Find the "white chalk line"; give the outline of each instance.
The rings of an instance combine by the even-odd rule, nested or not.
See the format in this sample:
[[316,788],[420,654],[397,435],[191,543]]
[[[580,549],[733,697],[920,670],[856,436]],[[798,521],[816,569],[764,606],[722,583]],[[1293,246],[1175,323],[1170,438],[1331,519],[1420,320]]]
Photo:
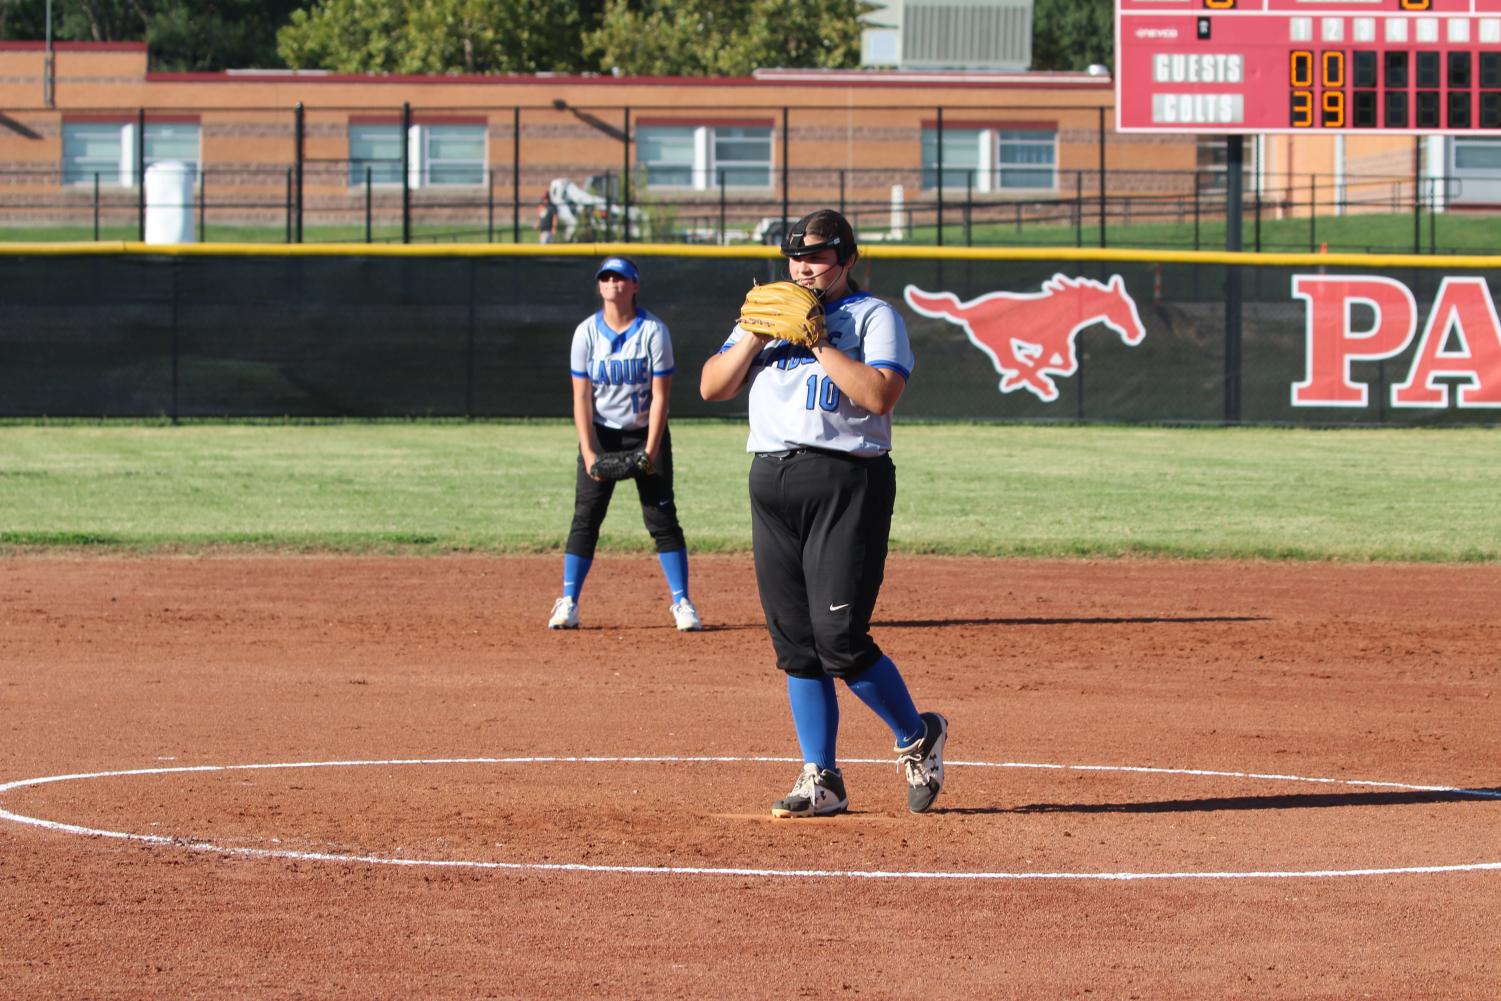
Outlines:
[[[1309,870],[1275,870],[1155,872],[1047,872],[795,869],[548,863],[413,858],[227,846],[197,839],[105,830],[24,815],[0,808],[0,820],[57,832],[172,847],[230,857],[432,868],[651,875],[982,881],[1059,880],[1096,881],[1299,879],[1458,873],[1501,870],[1501,861],[1438,865]],[[158,775],[347,767],[467,765],[798,763],[796,758],[760,756],[530,756],[347,760],[164,767],[54,775],[0,783],[0,796],[17,789],[61,782]],[[1014,762],[948,761],[946,767],[1000,768],[1190,776],[1439,793],[1483,799],[1501,799],[1501,792],[1448,786],[1220,770],[1133,766]],[[844,759],[843,764],[890,764],[889,759]]]

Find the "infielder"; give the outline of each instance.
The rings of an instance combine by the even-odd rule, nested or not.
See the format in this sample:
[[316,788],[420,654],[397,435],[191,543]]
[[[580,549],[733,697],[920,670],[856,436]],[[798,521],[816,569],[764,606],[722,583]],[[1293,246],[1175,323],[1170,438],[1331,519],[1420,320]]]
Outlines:
[[795,284],[782,282],[753,289],[726,344],[703,366],[700,389],[704,400],[727,400],[749,385],[749,483],[754,557],[761,602],[779,668],[785,673],[792,718],[805,765],[788,795],[770,807],[774,817],[808,817],[839,813],[849,806],[844,779],[835,759],[839,715],[835,679],[840,679],[892,729],[910,811],[921,814],[932,806],[941,788],[948,722],[938,713],[918,711],[897,668],[868,634],[882,579],[895,493],[895,472],[890,458],[892,413],[915,363],[903,321],[891,305],[859,289],[849,275],[859,257],[853,231],[842,214],[825,208],[799,220],[781,246]]
[[601,473],[600,457],[607,453],[645,451],[648,471],[633,472],[645,526],[652,537],[671,593],[670,611],[678,631],[701,630],[701,619],[688,594],[688,559],[685,539],[677,515],[672,485],[672,452],[668,421],[669,396],[675,364],[669,329],[660,319],[637,304],[641,276],[635,263],[623,257],[610,257],[597,268],[596,281],[603,307],[580,323],[573,334],[570,357],[573,415],[579,443],[574,514],[565,546],[563,594],[554,603],[548,622],[548,629],[573,629],[579,626],[579,598],[617,480]]

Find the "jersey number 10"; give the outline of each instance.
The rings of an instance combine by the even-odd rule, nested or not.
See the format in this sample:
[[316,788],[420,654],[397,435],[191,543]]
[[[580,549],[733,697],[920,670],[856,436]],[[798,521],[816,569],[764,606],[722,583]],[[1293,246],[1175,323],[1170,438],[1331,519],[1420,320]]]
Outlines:
[[816,373],[807,378],[807,394],[805,409],[812,411],[817,407],[827,412],[834,412],[838,410],[840,399],[840,390],[828,376],[824,376],[821,381]]

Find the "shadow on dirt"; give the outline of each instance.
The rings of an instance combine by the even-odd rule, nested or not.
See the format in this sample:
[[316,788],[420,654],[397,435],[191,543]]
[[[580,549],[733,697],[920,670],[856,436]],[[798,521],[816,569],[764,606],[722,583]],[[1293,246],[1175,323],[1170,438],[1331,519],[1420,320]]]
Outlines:
[[1480,789],[1392,791],[1293,794],[1187,799],[1122,803],[1037,803],[1017,807],[979,810],[974,812],[999,813],[1074,813],[1078,814],[1203,812],[1245,810],[1271,810],[1403,806],[1490,800],[1501,800],[1501,787]]

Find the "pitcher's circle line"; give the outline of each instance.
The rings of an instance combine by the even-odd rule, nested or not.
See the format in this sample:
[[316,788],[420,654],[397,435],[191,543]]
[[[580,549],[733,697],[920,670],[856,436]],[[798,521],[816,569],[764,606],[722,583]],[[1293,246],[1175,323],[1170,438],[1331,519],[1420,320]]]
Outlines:
[[[1501,861],[1425,866],[1316,870],[1275,870],[1208,872],[1031,872],[762,869],[755,868],[529,863],[472,860],[408,859],[369,855],[221,846],[207,841],[97,829],[22,815],[0,808],[0,820],[66,833],[174,847],[241,858],[274,859],[415,867],[649,875],[996,881],[1025,880],[1128,881],[1203,879],[1295,879],[1430,874],[1501,870]],[[59,782],[134,776],[316,768],[472,764],[613,764],[800,763],[799,759],[767,756],[528,756],[499,758],[493,757],[324,761],[184,766],[66,774],[18,780],[0,784],[0,796],[17,789]],[[1285,774],[1131,766],[1017,762],[947,761],[946,767],[1003,768],[1126,773],[1238,779],[1443,793],[1480,799],[1501,799],[1501,792],[1370,780],[1348,780]],[[890,764],[889,759],[845,759],[844,764]]]

